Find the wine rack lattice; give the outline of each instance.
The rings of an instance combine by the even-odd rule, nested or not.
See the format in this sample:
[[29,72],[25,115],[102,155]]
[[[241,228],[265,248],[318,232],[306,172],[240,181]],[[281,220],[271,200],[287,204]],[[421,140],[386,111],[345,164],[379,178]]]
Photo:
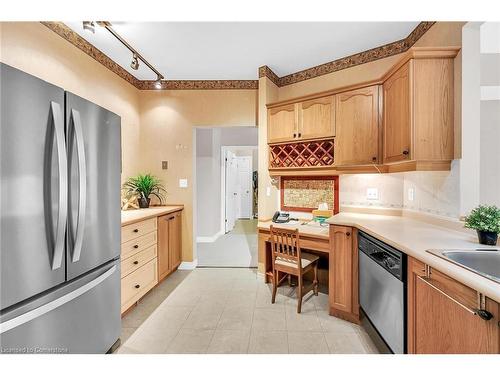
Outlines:
[[311,141],[307,142],[273,145],[269,145],[270,168],[290,168],[313,167],[329,166],[333,164],[334,160],[334,140],[323,140],[319,141]]

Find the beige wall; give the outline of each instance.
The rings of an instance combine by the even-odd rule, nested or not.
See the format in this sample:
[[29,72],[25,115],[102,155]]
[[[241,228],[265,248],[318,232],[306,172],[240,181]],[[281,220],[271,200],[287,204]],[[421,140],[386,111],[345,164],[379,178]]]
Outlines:
[[121,78],[41,24],[36,22],[1,22],[0,26],[1,34],[1,45],[0,60],[5,63],[61,87],[95,103],[117,114],[121,117],[122,130],[123,178],[139,171],[139,160],[137,156],[139,144],[139,91]]
[[[164,181],[168,194],[168,203],[183,203],[185,207],[185,213],[183,219],[183,261],[193,261],[193,244],[196,231],[193,215],[194,210],[193,203],[195,189],[194,182],[193,135],[193,126],[256,126],[256,110],[257,90],[180,90],[178,91],[145,91],[140,94],[140,122],[141,126],[140,141],[141,169],[153,173]],[[188,188],[179,188],[179,181],[182,177],[188,180]],[[161,170],[161,160],[168,160],[169,170]]]
[[[38,22],[12,23],[0,23],[0,61],[50,82],[89,100],[120,115],[122,126],[123,179],[140,172],[148,171],[157,175],[166,183],[169,203],[183,203],[186,207],[183,225],[183,261],[192,261],[193,209],[193,126],[256,126],[257,116],[257,90],[155,91],[140,91],[87,55]],[[178,178],[187,178],[190,186],[186,189],[178,188]],[[165,171],[161,170],[161,160],[169,160],[169,169]]]

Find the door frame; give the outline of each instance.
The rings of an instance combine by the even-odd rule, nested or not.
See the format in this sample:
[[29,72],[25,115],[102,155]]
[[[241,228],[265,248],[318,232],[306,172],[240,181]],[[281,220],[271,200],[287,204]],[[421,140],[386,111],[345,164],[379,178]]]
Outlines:
[[[221,146],[220,160],[221,176],[221,196],[220,203],[221,201],[220,213],[221,211],[220,233],[225,234],[226,206],[226,165],[225,160],[227,151],[244,150],[258,150],[258,146],[250,146],[246,145],[244,146]],[[252,196],[252,205],[253,203],[253,194]]]

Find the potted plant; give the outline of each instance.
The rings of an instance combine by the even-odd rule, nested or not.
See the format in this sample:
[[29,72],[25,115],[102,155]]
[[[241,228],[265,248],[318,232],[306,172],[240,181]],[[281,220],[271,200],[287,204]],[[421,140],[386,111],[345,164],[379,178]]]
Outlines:
[[500,208],[493,206],[481,205],[471,211],[470,215],[465,218],[465,227],[468,228],[475,229],[478,235],[479,243],[485,245],[496,245],[498,237],[498,233],[500,233]]
[[138,176],[129,178],[123,185],[123,188],[128,196],[134,194],[138,197],[139,208],[148,208],[150,203],[150,196],[152,195],[157,197],[162,204],[163,200],[163,197],[166,192],[160,180],[156,177],[150,174],[144,174],[146,175],[139,174]]

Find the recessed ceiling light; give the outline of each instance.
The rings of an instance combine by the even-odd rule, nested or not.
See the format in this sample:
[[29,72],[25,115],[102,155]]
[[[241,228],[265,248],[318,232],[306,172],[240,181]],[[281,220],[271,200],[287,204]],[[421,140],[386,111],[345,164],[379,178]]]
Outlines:
[[133,70],[138,70],[139,66],[139,62],[138,60],[137,53],[136,55],[134,52],[132,61],[130,65]]
[[83,21],[83,28],[84,30],[92,33],[95,34],[95,25],[94,21]]

